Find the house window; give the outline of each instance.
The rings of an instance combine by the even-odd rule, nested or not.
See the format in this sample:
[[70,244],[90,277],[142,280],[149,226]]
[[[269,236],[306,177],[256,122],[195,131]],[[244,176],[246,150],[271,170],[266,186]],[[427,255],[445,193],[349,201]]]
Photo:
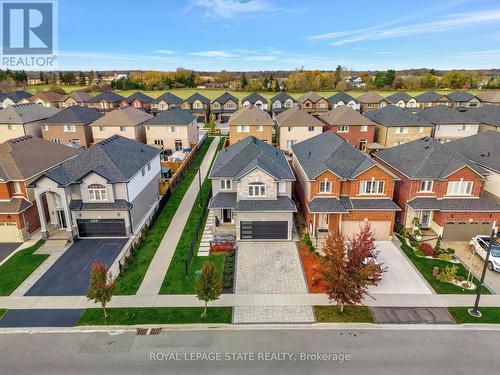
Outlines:
[[60,139],[55,138],[51,140],[51,141],[55,143],[60,144]]
[[293,105],[293,101],[289,100],[288,99],[285,103],[285,107],[287,108],[291,108]]
[[468,131],[470,130],[470,126],[468,125],[462,125],[456,130],[461,131]]
[[182,149],[183,147],[182,140],[175,140],[174,143],[176,152],[177,151],[183,150]]
[[291,132],[293,128],[290,126],[288,126],[288,132]]
[[231,184],[231,180],[227,179],[223,179],[221,180],[220,181],[220,189],[223,190],[230,190],[232,189]]
[[42,125],[42,131],[48,131],[49,130],[48,125]]
[[99,126],[99,131],[103,132],[106,131],[106,127],[104,126]]
[[370,103],[368,103],[367,106],[367,108],[372,108],[372,104]]
[[313,132],[315,129],[315,127],[313,126],[308,126],[308,130],[309,132]]
[[231,101],[232,102],[228,102],[223,106],[227,109],[234,109],[236,108],[236,104],[235,103]]
[[278,192],[281,193],[286,193],[286,182],[278,182]]
[[159,146],[163,146],[164,144],[163,140],[161,139],[155,139],[154,142],[155,145]]
[[258,125],[256,131],[259,132],[263,132],[264,130],[264,129],[263,125]]
[[396,134],[404,134],[408,133],[408,128],[406,127],[399,127],[397,128],[396,129]]
[[151,164],[149,161],[147,165],[147,170],[150,171],[151,169]]
[[71,144],[76,145],[80,145],[80,140],[78,139],[71,139],[70,142]]
[[170,129],[170,131],[171,133],[175,133],[176,131],[176,127],[175,126],[171,126]]
[[21,192],[21,186],[20,182],[16,181],[13,184],[14,189],[14,193],[16,194],[20,194]]
[[349,131],[349,126],[337,126],[337,132],[341,133],[345,133]]
[[368,126],[366,125],[362,125],[360,131],[363,132],[367,132],[368,130]]
[[141,102],[137,101],[134,101],[134,107],[136,108],[140,108],[141,106]]
[[327,106],[327,104],[325,103],[320,103],[319,106],[319,108],[326,108]]
[[212,108],[215,109],[220,109],[220,104],[217,102],[213,102],[212,104]]
[[203,107],[201,102],[197,101],[193,103],[193,108],[197,109],[201,109]]
[[418,130],[419,133],[423,133],[424,131],[424,127],[419,127]]
[[384,190],[384,181],[377,180],[371,179],[373,180],[365,181],[361,181],[360,184],[360,194],[383,194]]
[[458,181],[452,181],[448,182],[447,193],[447,195],[470,195],[472,191],[473,182],[471,181],[465,181],[462,180]]
[[320,181],[319,186],[319,193],[331,193],[331,183],[332,182],[324,180],[326,181]]
[[297,143],[297,140],[287,140],[287,148],[290,149],[293,145]]
[[76,130],[75,126],[73,125],[64,125],[64,132],[75,132]]
[[147,169],[143,168],[141,170],[141,175],[144,176],[145,176],[146,172],[146,170]]
[[264,197],[266,194],[266,188],[265,184],[257,182],[253,183],[250,183],[249,186],[249,196],[252,197]]
[[8,126],[8,130],[15,130],[16,129],[16,125],[10,124]]
[[363,151],[364,151],[367,143],[367,140],[360,140],[359,145],[359,149]]
[[245,125],[239,125],[237,128],[237,132],[249,132],[249,126]]
[[422,180],[420,184],[420,192],[432,192],[433,188],[433,181],[431,180]]
[[126,128],[125,126],[120,126],[120,131],[123,132],[127,129]]
[[280,101],[277,101],[273,102],[273,108],[281,108],[281,103]]
[[92,184],[88,186],[89,198],[92,201],[103,201],[107,199],[107,191],[106,187],[100,184]]

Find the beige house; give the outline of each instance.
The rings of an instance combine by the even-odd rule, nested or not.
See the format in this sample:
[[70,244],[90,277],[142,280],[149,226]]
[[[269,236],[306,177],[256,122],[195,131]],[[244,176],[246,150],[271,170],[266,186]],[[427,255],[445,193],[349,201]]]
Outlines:
[[500,106],[500,90],[490,90],[486,91],[482,91],[478,94],[475,96],[484,104],[489,105]]
[[33,97],[22,99],[19,104],[26,104],[30,103],[39,104],[45,107],[53,107],[58,108],[64,97],[65,96],[56,92],[46,91],[48,92],[41,92],[32,96]]
[[307,110],[294,107],[281,113],[276,116],[277,128],[277,140],[279,148],[288,153],[292,151],[291,147],[295,144],[322,133],[323,129],[323,123],[313,116],[309,114]]
[[89,102],[93,99],[93,96],[83,91],[75,91],[68,95],[63,98],[59,105],[59,108],[65,108],[78,105],[79,106],[87,106]]
[[479,122],[479,132],[493,131],[500,132],[500,106],[488,105],[484,105],[477,108],[469,108],[463,113],[469,117]]
[[197,117],[190,113],[190,111],[178,108],[174,108],[160,112],[158,115],[144,123],[147,144],[162,149],[168,149],[174,151],[179,151],[185,148],[193,147],[198,143],[199,139],[197,121]]
[[376,110],[380,109],[388,105],[389,101],[385,98],[379,94],[375,92],[369,92],[362,95],[357,98],[361,105],[361,111],[362,113]]
[[272,143],[273,124],[274,124],[272,119],[268,113],[255,107],[242,107],[231,115],[228,122],[229,128],[229,143],[233,144],[249,136],[253,136],[261,140],[270,144]]
[[91,124],[93,138],[95,143],[116,134],[130,139],[145,143],[146,139],[143,123],[154,116],[143,111],[130,106],[126,107],[119,107],[110,112],[109,112]]
[[454,108],[441,105],[419,110],[418,114],[424,119],[435,125],[434,138],[435,139],[442,143],[448,142],[457,139],[471,136],[478,133],[479,126],[480,122]]
[[329,103],[327,99],[321,96],[314,92],[311,91],[297,98],[297,102],[300,107],[307,110],[310,113],[314,115],[320,115],[320,114],[328,111],[329,107]]

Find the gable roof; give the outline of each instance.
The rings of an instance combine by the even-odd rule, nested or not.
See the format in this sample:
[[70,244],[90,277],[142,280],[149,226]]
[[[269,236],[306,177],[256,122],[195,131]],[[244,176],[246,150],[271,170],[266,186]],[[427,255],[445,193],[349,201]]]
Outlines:
[[323,99],[323,97],[312,91],[310,91],[297,98],[297,102],[301,104],[308,100],[314,103],[318,102],[319,100]]
[[335,104],[341,101],[346,104],[350,101],[355,101],[353,102],[359,103],[357,99],[354,98],[350,95],[345,92],[339,92],[329,97],[328,100],[330,103]]
[[23,99],[27,99],[31,97],[32,95],[33,94],[23,91],[14,91],[16,92],[9,93],[5,95],[2,99],[3,100],[6,98],[8,98],[15,102],[16,103]]
[[237,125],[267,125],[271,126],[274,124],[272,118],[267,112],[257,108],[253,107],[244,107],[239,109],[231,115],[228,121],[228,126]]
[[173,108],[165,111],[161,111],[157,116],[151,118],[143,124],[148,126],[151,125],[188,125],[196,120],[196,116],[192,115],[190,111],[178,108]]
[[88,174],[94,172],[106,179],[109,183],[127,182],[156,156],[160,153],[159,149],[135,141],[118,135],[115,135],[102,141],[83,151],[75,158],[67,161],[59,166],[48,171],[43,175],[56,182],[61,186],[66,186],[70,184],[77,183]]
[[469,161],[461,155],[450,150],[451,149],[431,138],[427,137],[419,139],[377,152],[374,155],[402,173],[412,179],[444,179],[452,173],[464,167],[469,167],[479,175],[484,176],[488,174],[484,169]]
[[429,91],[425,92],[416,96],[415,95],[415,99],[418,101],[416,102],[436,102],[440,100],[441,98],[445,97],[445,95],[439,94],[433,91]]
[[56,92],[47,91],[45,92],[41,92],[34,95],[29,98],[30,101],[33,102],[38,99],[40,99],[45,102],[59,102],[63,100],[64,97],[65,96]]
[[419,115],[419,111],[403,108],[393,105],[388,105],[383,108],[365,113],[364,116],[377,123],[389,127],[411,126],[428,127],[434,126],[429,121],[425,120]]
[[284,102],[289,99],[291,99],[295,104],[296,102],[296,100],[286,92],[283,92],[283,91],[279,93],[271,98],[270,101],[272,103],[276,101]]
[[104,91],[96,96],[89,100],[89,102],[93,103],[97,103],[102,100],[106,101],[110,103],[114,103],[123,101],[125,98],[118,94],[112,91]]
[[79,154],[79,151],[74,148],[59,144],[36,137],[28,136],[24,136],[18,138],[12,139],[0,144],[0,179],[4,181],[19,180],[26,180],[34,176]]
[[467,102],[475,98],[475,96],[465,91],[454,91],[454,92],[447,94],[447,96],[451,101],[456,102]]
[[500,103],[500,90],[485,90],[483,91],[482,91],[476,95],[482,102],[495,103]]
[[46,124],[88,124],[93,122],[103,116],[103,114],[96,110],[92,108],[82,107],[83,106],[74,105],[62,110],[54,115],[40,122]]
[[50,107],[45,107],[39,104],[30,103],[28,104],[18,104],[7,107],[0,111],[0,123],[5,124],[24,124],[45,119],[52,116],[60,111],[56,108]]
[[488,132],[483,132],[467,137],[446,143],[445,146],[457,153],[461,154],[468,159],[480,165],[493,170],[500,174],[500,132],[494,131],[486,131]]
[[383,97],[383,96],[375,92],[368,92],[358,97],[357,99],[360,103],[369,104],[377,104],[387,99]]
[[204,104],[209,104],[210,102],[210,100],[206,97],[198,93],[194,93],[186,99],[184,100],[190,104],[194,103],[197,100]]
[[414,98],[405,92],[403,92],[399,91],[391,95],[386,98],[389,102],[394,103],[396,103],[402,100],[402,101],[407,102],[411,99],[413,99]]
[[213,101],[213,102],[217,102],[221,104],[222,105],[229,101],[230,100],[234,101],[237,105],[239,103],[239,99],[227,92],[225,92]]
[[323,123],[313,116],[306,110],[298,107],[295,107],[288,109],[276,116],[277,125],[281,127],[296,126],[319,126],[323,127]]
[[327,131],[292,146],[293,154],[297,159],[309,180],[313,180],[319,175],[328,170],[340,178],[347,180],[354,179],[356,176],[378,164],[373,161],[369,156],[351,145],[338,135],[331,131]]
[[481,123],[494,126],[500,126],[500,106],[488,105],[484,105],[479,107],[473,108],[467,108],[465,112],[462,112],[466,115]]
[[171,105],[177,105],[181,103],[182,99],[179,97],[169,92],[165,92],[165,93],[150,102],[153,104],[157,104],[163,101],[168,104]]
[[150,103],[154,100],[152,98],[148,96],[141,92],[136,92],[126,98],[127,103],[131,104],[133,101],[134,100],[136,99],[144,103]]
[[330,125],[346,125],[350,126],[361,125],[375,125],[377,124],[365,116],[354,110],[350,107],[346,106],[340,106],[322,114],[319,118]]
[[63,101],[68,100],[66,99],[71,98],[78,102],[90,102],[94,97],[88,93],[84,91],[75,91],[66,96],[61,100]]
[[129,106],[119,107],[107,113],[92,123],[91,126],[135,126],[139,125],[148,120],[154,117],[154,116],[139,109]]
[[220,151],[215,159],[214,164],[209,176],[210,179],[224,177],[238,179],[249,172],[256,168],[261,169],[276,179],[296,180],[283,151],[258,139],[253,136],[249,136],[226,148]]
[[268,100],[264,97],[256,92],[253,92],[242,99],[242,103],[246,101],[250,102],[252,105],[258,101],[260,100],[263,103],[268,103]]
[[432,123],[437,125],[442,124],[478,124],[478,121],[465,114],[454,108],[449,107],[444,105],[439,105],[423,109],[418,111],[419,115],[424,119]]

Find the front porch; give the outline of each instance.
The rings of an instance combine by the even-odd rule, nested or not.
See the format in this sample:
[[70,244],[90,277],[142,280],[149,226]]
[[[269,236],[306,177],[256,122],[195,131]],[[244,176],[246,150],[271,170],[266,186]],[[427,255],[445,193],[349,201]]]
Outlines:
[[417,210],[407,207],[407,209],[404,226],[407,231],[409,231],[412,236],[416,238],[418,242],[424,242],[431,241],[435,239],[442,234],[442,228],[433,221],[433,217],[434,211],[430,210]]

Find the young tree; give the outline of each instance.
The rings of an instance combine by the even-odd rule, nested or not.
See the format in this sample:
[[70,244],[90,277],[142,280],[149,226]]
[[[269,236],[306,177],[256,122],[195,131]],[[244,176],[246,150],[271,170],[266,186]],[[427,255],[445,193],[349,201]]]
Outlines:
[[104,264],[94,261],[91,268],[89,284],[86,296],[89,300],[93,299],[95,303],[101,303],[102,309],[103,307],[104,317],[107,318],[106,305],[111,299],[114,286],[114,283],[111,272],[109,272]]
[[365,225],[360,232],[347,240],[340,234],[330,235],[326,240],[323,246],[323,251],[325,255],[320,264],[319,273],[326,288],[326,292],[331,300],[335,301],[339,306],[342,313],[344,309],[344,305],[354,305],[361,302],[370,285],[376,285],[383,274],[384,270],[381,266],[371,262],[367,262],[367,258],[374,256],[375,252],[374,236],[370,229],[370,225]]
[[343,70],[341,66],[339,65],[338,65],[335,71],[334,76],[334,88],[336,89],[339,84],[343,79]]
[[245,89],[248,85],[248,80],[245,73],[242,73],[241,77],[240,78],[240,85],[242,89]]
[[202,266],[201,272],[197,281],[195,285],[195,290],[199,299],[205,302],[205,306],[204,311],[201,316],[203,318],[207,315],[207,306],[208,302],[218,299],[222,291],[222,284],[221,277],[217,271],[213,263],[209,261],[205,261]]

